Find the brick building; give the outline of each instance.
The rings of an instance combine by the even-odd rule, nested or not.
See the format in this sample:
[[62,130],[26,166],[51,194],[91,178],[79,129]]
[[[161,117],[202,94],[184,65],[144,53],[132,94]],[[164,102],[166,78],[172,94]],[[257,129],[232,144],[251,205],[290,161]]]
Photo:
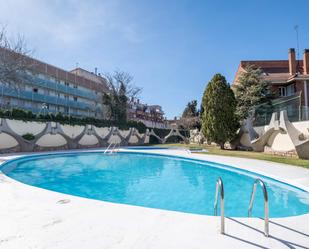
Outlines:
[[[299,108],[301,108],[303,114],[300,114],[300,116],[308,116],[309,96],[309,49],[305,49],[303,55],[303,60],[296,60],[295,49],[291,48],[288,52],[288,60],[263,60],[245,61],[241,61],[239,65],[234,79],[233,84],[237,84],[237,81],[241,72],[245,72],[246,67],[250,65],[256,68],[260,68],[262,70],[265,80],[269,81],[271,85],[273,90],[282,100],[290,98],[294,96],[299,96]],[[295,108],[289,112],[295,112]]]

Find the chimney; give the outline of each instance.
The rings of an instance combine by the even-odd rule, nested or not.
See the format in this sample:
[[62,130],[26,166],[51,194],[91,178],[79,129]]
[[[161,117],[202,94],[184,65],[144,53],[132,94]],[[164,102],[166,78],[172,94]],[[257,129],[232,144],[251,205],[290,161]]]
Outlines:
[[305,49],[304,51],[303,58],[303,64],[304,74],[309,74],[309,49]]
[[292,75],[296,74],[296,63],[295,50],[294,48],[290,48],[289,51],[289,71],[290,75]]
[[95,67],[95,75],[97,75],[97,67]]

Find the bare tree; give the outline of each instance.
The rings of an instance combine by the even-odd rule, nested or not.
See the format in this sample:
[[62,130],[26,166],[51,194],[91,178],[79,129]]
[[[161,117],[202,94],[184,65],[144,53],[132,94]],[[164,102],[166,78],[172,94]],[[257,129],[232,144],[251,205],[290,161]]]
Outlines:
[[117,70],[112,74],[108,73],[104,75],[107,81],[107,85],[109,89],[112,93],[117,93],[121,94],[121,90],[125,90],[125,95],[129,98],[135,97],[139,95],[141,91],[141,88],[137,87],[133,84],[133,75],[132,77],[129,73],[122,71]]
[[116,71],[112,74],[105,74],[106,81],[109,91],[103,95],[103,104],[107,106],[109,110],[108,111],[110,118],[111,119],[122,123],[127,121],[127,105],[129,100],[138,96],[141,92],[141,88],[137,87],[133,84],[133,77],[129,73],[121,71]]
[[200,117],[198,116],[194,117],[181,117],[178,123],[179,127],[181,127],[181,128],[190,130],[191,129],[196,129],[196,128],[200,129],[201,125]]
[[0,29],[0,82],[4,85],[8,86],[12,88],[19,89],[22,84],[25,80],[25,77],[29,72],[33,71],[34,65],[34,61],[29,57],[34,51],[27,49],[26,43],[24,37],[19,34],[15,40],[10,40],[7,34],[6,27],[2,26]]

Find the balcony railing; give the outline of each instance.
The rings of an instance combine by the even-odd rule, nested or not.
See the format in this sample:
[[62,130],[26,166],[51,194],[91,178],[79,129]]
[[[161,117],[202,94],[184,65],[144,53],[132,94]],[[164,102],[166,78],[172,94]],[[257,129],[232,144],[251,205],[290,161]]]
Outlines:
[[91,105],[86,103],[60,98],[56,96],[51,96],[32,92],[23,90],[21,89],[17,90],[1,85],[0,88],[0,94],[4,96],[8,96],[17,98],[22,99],[34,101],[47,103],[49,104],[58,105],[66,107],[70,107],[80,109],[87,110],[91,110],[95,108],[94,105]]
[[73,95],[89,99],[94,100],[98,99],[98,97],[95,93],[89,92],[84,91],[77,88],[72,87],[61,84],[47,79],[43,79],[41,78],[28,75],[27,75],[26,81],[28,85],[29,84],[37,86],[46,88],[51,90],[55,90],[55,91]]

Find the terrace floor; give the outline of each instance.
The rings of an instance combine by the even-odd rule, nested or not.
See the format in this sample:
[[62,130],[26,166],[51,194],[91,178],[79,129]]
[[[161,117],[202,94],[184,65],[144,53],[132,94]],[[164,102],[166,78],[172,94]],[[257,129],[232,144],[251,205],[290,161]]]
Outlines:
[[[226,218],[226,235],[220,235],[220,217],[208,216],[169,211],[119,204],[87,199],[46,190],[23,184],[12,179],[0,173],[0,248],[9,249],[39,249],[50,248],[65,249],[76,248],[80,249],[127,248],[155,248],[174,249],[225,248],[309,248],[309,214],[294,217],[270,219],[270,237],[266,238],[263,234],[263,220],[256,218]],[[249,170],[269,176],[303,188],[309,191],[309,169],[268,162],[259,160],[190,153],[184,150],[169,150],[151,150],[146,152],[155,153],[177,155],[217,162]],[[11,158],[11,156],[0,156],[0,163]]]

